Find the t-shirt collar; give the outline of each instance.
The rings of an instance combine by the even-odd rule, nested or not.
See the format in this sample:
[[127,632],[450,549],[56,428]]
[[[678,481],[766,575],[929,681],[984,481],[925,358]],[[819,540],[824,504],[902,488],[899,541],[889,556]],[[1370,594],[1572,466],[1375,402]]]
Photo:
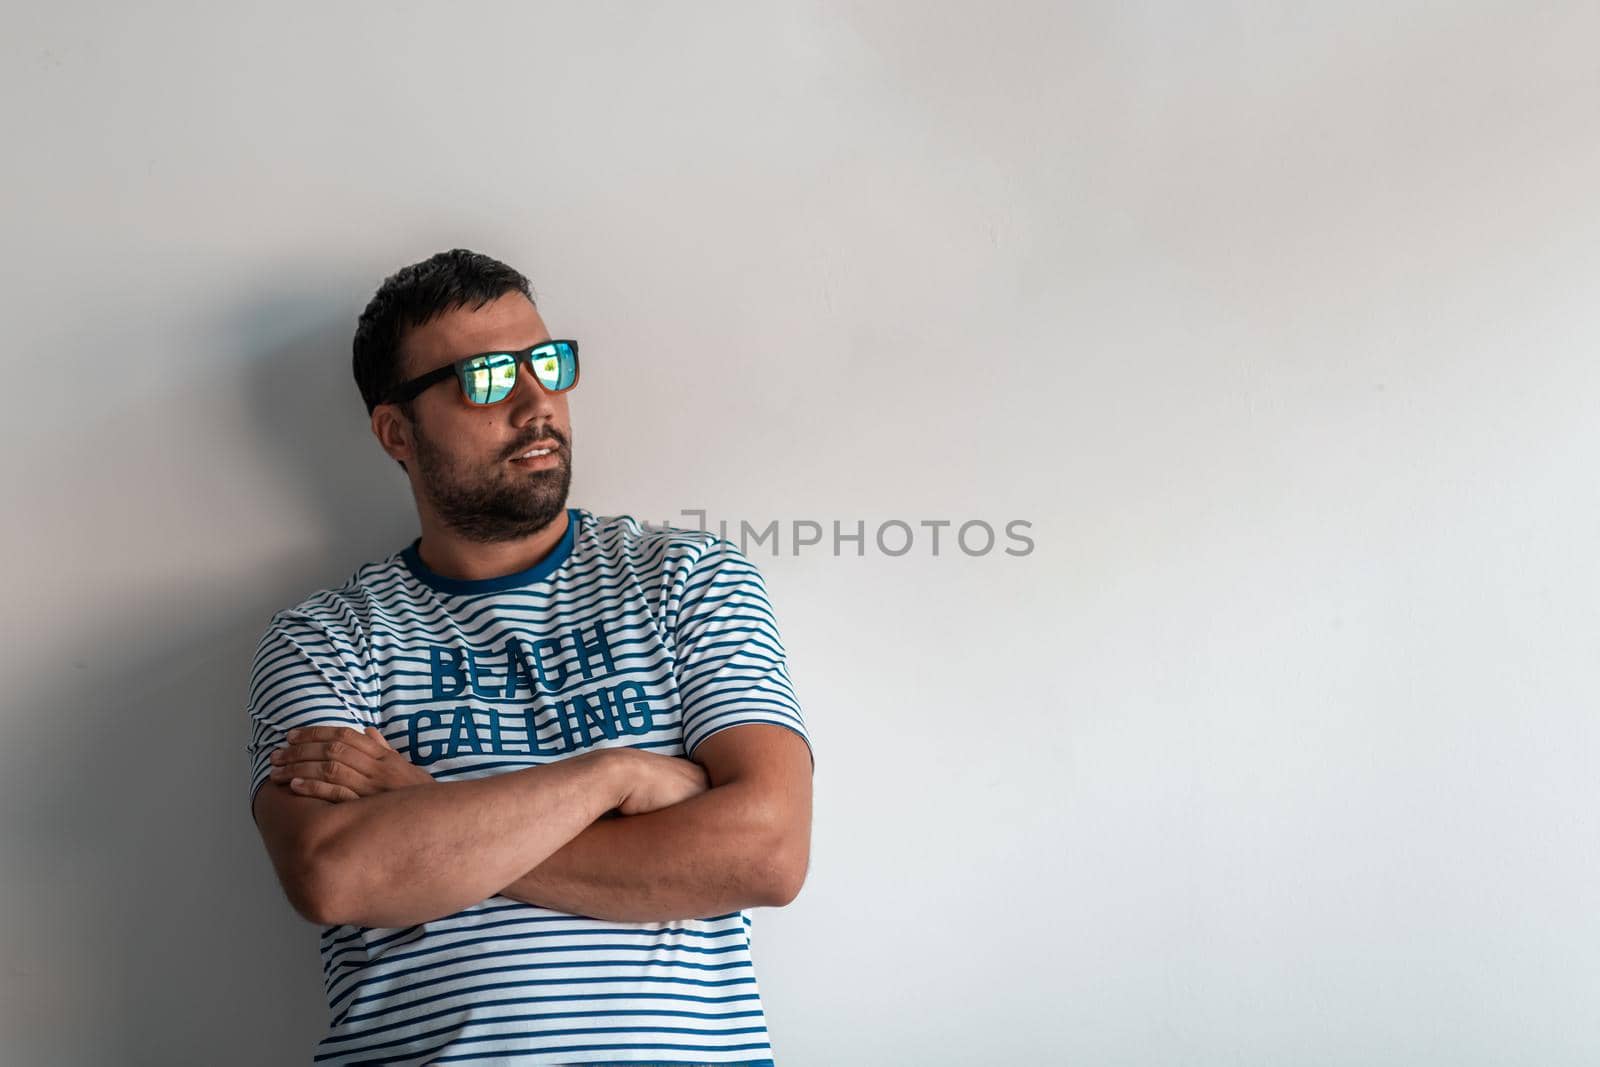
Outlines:
[[562,538],[544,558],[525,570],[493,578],[474,580],[451,578],[434,572],[425,565],[419,556],[420,535],[401,551],[400,555],[410,572],[420,581],[438,591],[456,595],[469,595],[491,593],[522,587],[544,580],[561,566],[571,554],[580,517],[580,508],[567,508],[568,523]]

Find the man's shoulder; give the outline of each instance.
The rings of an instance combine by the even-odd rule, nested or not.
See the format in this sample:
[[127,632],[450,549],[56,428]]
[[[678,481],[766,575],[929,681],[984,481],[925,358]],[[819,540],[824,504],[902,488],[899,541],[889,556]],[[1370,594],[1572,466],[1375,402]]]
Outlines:
[[603,555],[628,559],[636,566],[649,566],[670,571],[693,563],[725,541],[712,530],[687,528],[641,520],[629,513],[599,515],[577,508],[579,518],[588,539]]
[[407,599],[405,568],[400,552],[396,551],[385,558],[360,564],[342,583],[313,590],[296,602],[273,613],[267,629],[306,629],[317,630],[356,642],[369,626],[375,612],[392,611],[398,599]]

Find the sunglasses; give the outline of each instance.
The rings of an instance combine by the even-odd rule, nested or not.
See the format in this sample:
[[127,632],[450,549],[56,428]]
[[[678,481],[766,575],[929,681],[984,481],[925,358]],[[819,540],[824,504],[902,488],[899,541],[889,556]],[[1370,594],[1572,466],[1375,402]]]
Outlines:
[[452,377],[456,378],[466,403],[475,406],[487,406],[500,403],[512,396],[519,380],[519,364],[526,362],[541,386],[550,393],[564,392],[576,385],[578,377],[578,342],[568,339],[541,342],[520,351],[482,353],[468,356],[400,384],[392,390],[386,402],[398,403],[410,400],[432,385]]

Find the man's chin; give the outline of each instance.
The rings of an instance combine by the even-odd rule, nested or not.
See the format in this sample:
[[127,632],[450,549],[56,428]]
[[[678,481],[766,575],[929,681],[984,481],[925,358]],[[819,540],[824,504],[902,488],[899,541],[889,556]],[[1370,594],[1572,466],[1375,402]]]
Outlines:
[[494,513],[478,512],[473,517],[453,521],[450,516],[442,516],[445,522],[467,539],[484,543],[495,543],[513,541],[531,537],[548,528],[563,512],[564,504],[555,508],[532,510],[519,507],[514,509],[498,509]]

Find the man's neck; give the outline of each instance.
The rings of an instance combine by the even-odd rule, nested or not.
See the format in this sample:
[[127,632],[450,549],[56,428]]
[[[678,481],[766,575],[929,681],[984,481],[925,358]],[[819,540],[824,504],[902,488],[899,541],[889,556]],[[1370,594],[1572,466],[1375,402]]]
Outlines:
[[417,552],[423,564],[434,573],[451,579],[471,581],[497,578],[527,570],[543,560],[562,540],[570,521],[567,511],[563,509],[549,524],[532,535],[511,541],[485,543],[464,539],[428,516],[422,519],[423,529]]

